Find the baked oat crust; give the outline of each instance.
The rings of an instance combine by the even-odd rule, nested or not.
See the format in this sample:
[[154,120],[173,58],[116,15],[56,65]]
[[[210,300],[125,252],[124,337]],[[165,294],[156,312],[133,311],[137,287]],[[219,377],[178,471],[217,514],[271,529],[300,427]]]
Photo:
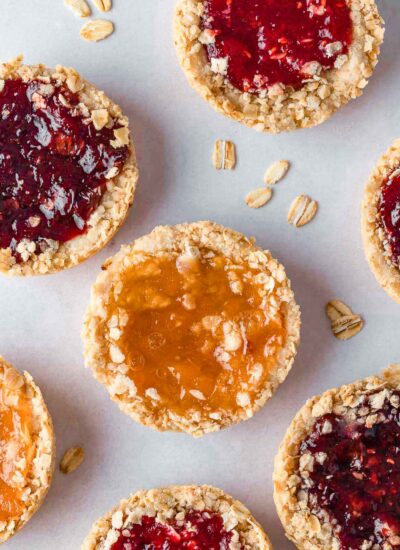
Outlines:
[[[364,396],[379,390],[383,391],[400,388],[400,365],[391,365],[384,371],[380,377],[372,376],[341,387],[329,390],[308,400],[295,416],[286,433],[275,459],[273,479],[274,483],[274,499],[277,510],[287,536],[300,550],[339,550],[341,546],[332,529],[328,514],[318,517],[309,508],[307,500],[298,498],[298,491],[301,485],[302,466],[300,462],[300,445],[309,434],[318,418],[332,412],[344,415],[359,405],[360,401]],[[375,412],[374,407],[371,403],[371,413]]]
[[220,74],[212,72],[205,53],[201,38],[200,22],[203,11],[203,0],[178,0],[176,8],[174,24],[174,40],[180,64],[192,87],[219,112],[227,116],[259,131],[276,133],[315,126],[325,121],[338,109],[352,99],[361,95],[377,63],[384,32],[383,23],[374,0],[351,0],[351,9],[354,26],[354,38],[348,55],[339,56],[336,69],[325,71],[312,77],[298,90],[288,87],[284,88],[278,84],[271,87],[266,94],[260,95],[245,93],[235,88]]
[[[138,239],[131,245],[122,247],[120,252],[105,263],[103,269],[92,289],[91,301],[86,314],[83,330],[86,363],[93,371],[95,378],[106,386],[112,399],[117,402],[122,411],[129,415],[135,420],[158,430],[184,431],[195,436],[200,436],[208,432],[216,431],[249,418],[265,404],[286,377],[292,365],[300,338],[300,310],[296,303],[283,267],[267,251],[263,251],[241,234],[211,222],[206,221],[196,223],[157,227],[150,234]],[[111,290],[120,279],[121,267],[139,264],[149,253],[154,257],[170,254],[174,257],[194,247],[200,251],[206,248],[234,260],[251,262],[268,275],[265,285],[268,293],[273,289],[277,297],[276,307],[282,311],[287,337],[277,357],[277,362],[253,403],[233,413],[228,411],[217,418],[196,414],[186,417],[167,411],[155,414],[136,393],[136,389],[123,366],[115,362],[111,362],[109,357],[110,345],[107,307]]]
[[[29,241],[26,242],[22,254],[23,262],[16,263],[10,248],[0,250],[0,271],[9,275],[25,276],[47,274],[54,273],[74,266],[84,261],[104,247],[114,235],[124,221],[133,202],[138,177],[138,173],[135,151],[131,138],[129,138],[129,155],[121,172],[108,180],[107,188],[98,207],[93,213],[88,221],[88,230],[83,234],[62,244],[56,241],[49,242],[49,246],[44,252],[37,254],[29,251]],[[81,111],[86,116],[90,117],[92,111],[103,109],[108,110],[109,118],[121,126],[128,127],[129,121],[123,114],[119,106],[114,103],[101,91],[92,84],[82,78],[74,69],[57,66],[55,70],[49,68],[42,65],[30,66],[22,65],[22,55],[7,63],[0,64],[0,79],[20,78],[26,81],[36,78],[46,78],[50,77],[60,84],[66,84],[71,91],[79,94]]]
[[55,462],[55,439],[52,421],[40,390],[33,380],[30,374],[24,371],[23,376],[0,356],[0,385],[6,385],[9,390],[17,395],[23,392],[25,396],[28,395],[31,401],[35,432],[31,434],[34,451],[33,466],[24,480],[22,490],[26,500],[26,504],[18,520],[12,520],[0,524],[0,543],[4,542],[20,530],[40,507],[46,495],[51,483]]
[[390,253],[387,247],[384,232],[379,226],[377,222],[379,194],[382,184],[385,180],[395,168],[400,168],[400,139],[398,139],[380,159],[365,188],[362,206],[362,234],[365,254],[370,267],[380,285],[396,302],[400,303],[400,270],[391,262]]
[[205,509],[221,514],[226,530],[234,534],[230,545],[231,550],[242,548],[246,550],[272,550],[272,546],[267,536],[259,524],[244,505],[220,489],[204,485],[206,486],[174,486],[146,491],[139,491],[126,500],[121,501],[119,505],[94,524],[90,533],[84,542],[81,550],[109,550],[112,544],[117,540],[119,529],[132,522],[138,522],[143,515],[155,516],[162,523],[175,518],[178,514],[191,510],[201,511]]

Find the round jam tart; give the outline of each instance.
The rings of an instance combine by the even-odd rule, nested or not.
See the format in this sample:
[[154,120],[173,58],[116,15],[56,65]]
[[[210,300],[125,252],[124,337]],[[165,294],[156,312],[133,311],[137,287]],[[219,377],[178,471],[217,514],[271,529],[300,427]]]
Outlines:
[[393,145],[379,161],[365,189],[362,211],[362,227],[364,246],[366,257],[373,272],[379,283],[392,298],[400,303],[400,138]]
[[18,275],[29,275],[55,272],[82,262],[105,245],[115,233],[123,221],[133,200],[137,177],[137,172],[134,149],[130,138],[127,118],[122,115],[120,108],[92,85],[81,78],[75,70],[58,67],[54,70],[41,66],[24,66],[20,57],[0,66],[0,271]]
[[379,377],[372,377],[328,391],[309,400],[296,415],[285,436],[275,461],[274,481],[276,506],[287,535],[301,550],[383,550],[400,549],[400,509],[399,505],[400,477],[400,365],[392,365]]
[[55,446],[52,422],[41,393],[30,375],[26,372],[22,375],[0,357],[0,543],[4,542],[20,530],[41,505],[50,485],[53,472],[55,453]]
[[300,314],[283,267],[266,251],[261,250],[241,234],[210,222],[200,222],[172,227],[158,227],[150,234],[125,247],[106,263],[92,290],[92,298],[87,313],[84,328],[86,364],[93,369],[95,377],[106,386],[111,396],[127,414],[137,421],[160,430],[184,431],[199,436],[249,418],[263,406],[290,370],[299,340]]
[[172,486],[165,488],[138,492],[122,502],[113,510],[95,523],[89,535],[82,546],[82,550],[141,550],[145,549],[158,550],[271,550],[272,547],[267,536],[246,507],[219,489],[209,486]]
[[216,110],[257,130],[276,133],[320,124],[351,99],[360,95],[375,67],[384,33],[380,17],[374,0],[257,0],[178,0],[175,19],[175,42],[180,63],[191,84]]

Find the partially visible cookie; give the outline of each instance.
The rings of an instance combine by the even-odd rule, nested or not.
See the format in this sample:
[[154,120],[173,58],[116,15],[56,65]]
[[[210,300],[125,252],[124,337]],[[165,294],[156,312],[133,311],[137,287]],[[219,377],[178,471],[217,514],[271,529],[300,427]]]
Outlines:
[[21,374],[0,356],[0,544],[7,540],[23,527],[40,506],[50,486],[54,467],[55,453],[55,445],[52,421],[40,391],[28,373]]
[[0,271],[13,275],[31,275],[52,273],[78,264],[105,246],[121,225],[133,200],[138,175],[134,148],[130,136],[127,118],[122,114],[121,109],[102,92],[85,80],[73,69],[59,66],[54,70],[41,65],[27,66],[22,64],[22,57],[0,65],[0,150]]
[[275,490],[274,497],[279,516],[289,539],[293,541],[300,550],[340,550],[344,549],[361,550],[392,550],[400,548],[400,512],[398,506],[398,496],[400,489],[400,365],[392,365],[379,377],[371,377],[331,390],[309,400],[299,411],[288,429],[275,460],[274,481]]
[[106,386],[112,399],[135,420],[159,430],[184,431],[196,436],[223,428],[249,418],[265,404],[286,377],[292,365],[299,341],[300,313],[282,265],[240,233],[211,222],[158,227],[149,234],[122,248],[118,254],[108,260],[92,289],[91,301],[86,314],[83,332],[86,362],[98,380]]
[[384,33],[383,23],[374,0],[319,1],[315,0],[242,0],[236,3],[229,0],[178,0],[175,15],[174,38],[180,64],[193,88],[219,112],[257,130],[274,133],[309,127],[322,123],[348,101],[361,95],[376,65]]
[[362,233],[366,258],[378,282],[389,295],[400,304],[400,138],[393,145],[380,159],[365,189],[362,207]]
[[171,486],[164,488],[138,492],[122,502],[105,516],[96,522],[82,546],[82,550],[115,550],[151,548],[185,549],[208,550],[212,548],[223,550],[271,550],[272,546],[266,534],[245,506],[221,490],[210,486]]

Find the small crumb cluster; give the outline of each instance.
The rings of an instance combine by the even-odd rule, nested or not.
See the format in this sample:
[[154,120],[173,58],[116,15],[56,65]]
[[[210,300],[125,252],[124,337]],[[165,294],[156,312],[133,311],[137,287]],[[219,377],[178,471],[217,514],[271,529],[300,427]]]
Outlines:
[[[89,21],[82,26],[80,33],[80,35],[84,40],[92,42],[97,42],[106,38],[114,32],[114,26],[111,21],[103,19],[98,19]],[[86,0],[64,0],[65,5],[69,6],[76,15],[81,18],[85,18],[91,16],[92,12],[91,8]],[[112,8],[112,0],[93,0],[93,3],[98,10],[102,13],[109,12]]]

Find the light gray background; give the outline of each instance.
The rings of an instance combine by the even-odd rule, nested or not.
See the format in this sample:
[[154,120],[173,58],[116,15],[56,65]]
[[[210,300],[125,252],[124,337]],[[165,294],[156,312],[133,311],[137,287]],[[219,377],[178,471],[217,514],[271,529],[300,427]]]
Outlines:
[[[55,423],[59,458],[70,445],[82,444],[87,458],[79,470],[67,477],[56,472],[53,485],[42,508],[18,536],[6,544],[10,550],[77,550],[95,520],[132,491],[169,484],[210,483],[219,486],[243,501],[264,526],[277,550],[295,548],[286,541],[273,504],[271,479],[275,452],[293,415],[308,397],[332,387],[379,371],[390,362],[400,361],[399,323],[400,309],[377,285],[364,260],[360,236],[360,203],[365,183],[378,157],[400,134],[400,0],[377,0],[388,27],[380,63],[362,98],[352,102],[321,127],[278,136],[262,135],[218,115],[190,89],[176,61],[171,34],[174,0],[114,0],[114,10],[108,15],[116,24],[116,33],[100,44],[88,44],[79,39],[80,20],[64,7],[62,0],[1,0],[0,21],[1,58],[5,60],[21,52],[28,63],[72,65],[121,104],[131,119],[141,173],[137,197],[129,218],[112,243],[103,251],[80,267],[57,275],[25,280],[0,278],[0,352],[19,369],[29,370],[42,388]],[[196,441],[185,435],[156,433],[135,423],[120,412],[83,364],[80,329],[91,286],[104,259],[118,251],[119,246],[151,230],[156,224],[211,219],[253,236],[285,264],[303,313],[302,345],[290,376],[266,407],[247,423]],[[365,317],[366,328],[348,343],[334,340],[323,311],[326,301],[339,296]],[[275,188],[273,200],[259,211],[250,210],[243,201],[248,191],[262,184],[263,172],[272,161],[286,157],[294,164],[287,178]],[[299,230],[287,225],[286,214],[293,197],[306,192],[319,201],[320,211],[312,224]],[[232,139],[238,147],[238,166],[234,172],[218,173],[209,160],[215,138]]]

